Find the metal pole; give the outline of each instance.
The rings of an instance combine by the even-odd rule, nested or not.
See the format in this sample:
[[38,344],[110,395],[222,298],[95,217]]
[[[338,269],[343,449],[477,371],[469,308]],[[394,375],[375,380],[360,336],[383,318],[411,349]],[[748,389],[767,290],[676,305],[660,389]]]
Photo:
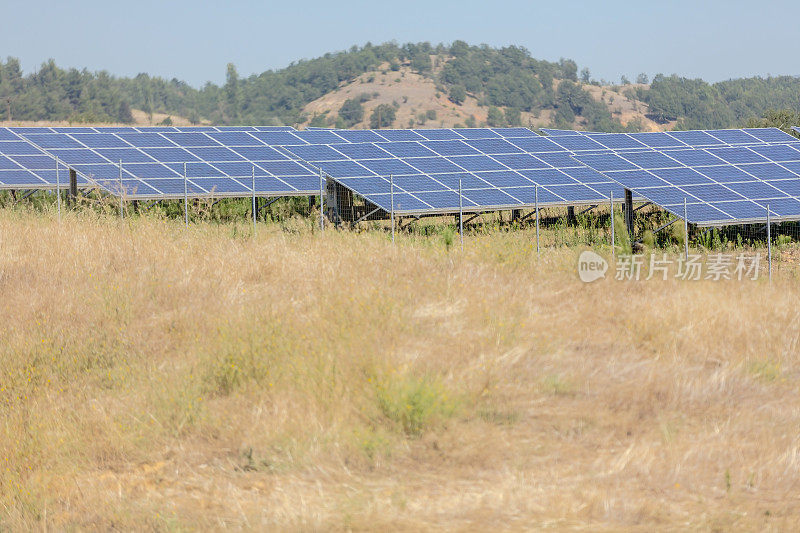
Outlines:
[[539,216],[538,195],[538,184],[535,185],[535,212],[536,218],[535,216],[536,224],[536,244],[537,258],[541,257],[540,256],[540,235],[539,222],[540,214]]
[[770,209],[768,203],[766,207],[767,211],[767,235],[768,257],[768,274],[769,280],[771,283],[772,273],[772,265],[771,242],[771,230]]
[[610,214],[611,236],[611,244],[612,264],[616,263],[615,262],[615,243],[614,210],[613,195],[613,191],[610,191]]
[[119,163],[119,184],[120,206],[120,218],[124,220],[123,197],[122,172],[122,161],[120,158]]
[[462,184],[462,180],[463,179],[459,178],[459,228],[461,251],[463,252],[463,207]]
[[253,235],[255,235],[256,229],[256,220],[257,216],[256,205],[256,199],[255,176],[255,167],[253,164],[252,169],[252,205],[253,231]]
[[185,224],[188,228],[188,194],[187,171],[187,164],[188,163],[184,162],[184,204]]
[[395,241],[395,231],[394,208],[393,185],[393,176],[394,175],[390,174],[390,218],[392,237],[392,243],[396,242]]
[[322,169],[320,169],[320,229],[324,231],[324,186],[323,173]]
[[684,229],[685,233],[684,238],[685,258],[688,262],[689,254],[688,241],[689,237],[688,232],[688,227],[687,204],[687,200],[688,199],[684,198]]
[[60,185],[59,162],[56,157],[56,178],[57,186],[56,191],[57,199],[57,203],[58,221],[61,222],[61,206]]

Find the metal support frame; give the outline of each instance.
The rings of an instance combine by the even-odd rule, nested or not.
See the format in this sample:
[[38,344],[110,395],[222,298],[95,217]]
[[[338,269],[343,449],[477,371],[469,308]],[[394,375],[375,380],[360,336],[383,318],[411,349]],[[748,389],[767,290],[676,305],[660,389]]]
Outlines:
[[25,199],[29,197],[33,194],[39,190],[37,189],[32,189],[34,190],[29,190],[22,196],[18,199],[17,198],[16,203],[18,203]]
[[524,221],[530,217],[535,215],[537,213],[537,209],[534,209],[534,210],[527,214],[523,216],[519,219],[519,222],[523,222]]
[[635,212],[641,210],[641,209],[650,205],[653,203],[648,201],[632,210]]
[[411,219],[409,223],[404,226],[403,223],[403,219],[401,218],[398,223],[398,230],[402,231],[403,230],[408,227],[415,222],[420,220],[420,217],[412,215],[411,216],[407,217]]
[[77,178],[77,173],[74,169],[70,168],[69,171],[69,186],[68,199],[70,204],[74,204],[77,200],[78,193]]
[[480,217],[484,213],[475,213],[475,214],[465,221],[462,223],[466,224]]
[[571,226],[576,224],[577,222],[574,206],[567,206],[567,225]]
[[379,207],[377,207],[368,213],[357,219],[352,222],[353,226],[355,224],[363,220],[382,209]]
[[592,205],[587,208],[577,213],[577,215],[581,215],[586,213],[592,210],[597,207],[599,206],[597,205]]
[[681,220],[680,218],[676,218],[664,224],[653,230],[654,234],[670,226],[679,220]]
[[278,196],[273,198],[259,206],[257,209],[258,215],[264,209],[268,207],[282,198],[282,197]]
[[631,242],[634,242],[634,215],[633,206],[632,191],[629,189],[625,189],[625,216],[626,228],[628,232]]

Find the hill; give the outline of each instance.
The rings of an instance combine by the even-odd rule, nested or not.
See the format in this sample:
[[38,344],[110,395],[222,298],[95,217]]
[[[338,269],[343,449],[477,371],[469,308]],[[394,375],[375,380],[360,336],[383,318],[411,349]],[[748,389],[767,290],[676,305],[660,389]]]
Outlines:
[[111,73],[59,68],[51,59],[34,72],[24,76],[19,61],[11,57],[0,63],[0,117],[5,123],[36,122],[154,124],[168,118],[177,124],[276,124],[350,127],[511,125],[569,127],[603,131],[661,130],[675,128],[738,127],[776,108],[800,114],[800,78],[791,76],[739,79],[710,84],[702,80],[658,74],[649,85],[645,77],[633,85],[623,78],[621,85],[595,81],[584,67],[579,78],[577,64],[568,58],[553,62],[535,59],[527,49],[514,46],[496,48],[457,41],[451,44],[409,43],[368,44],[241,78],[233,64],[227,66],[226,81],[221,87],[210,82],[199,90],[175,78],[168,80],[143,73],[131,78],[115,77]]

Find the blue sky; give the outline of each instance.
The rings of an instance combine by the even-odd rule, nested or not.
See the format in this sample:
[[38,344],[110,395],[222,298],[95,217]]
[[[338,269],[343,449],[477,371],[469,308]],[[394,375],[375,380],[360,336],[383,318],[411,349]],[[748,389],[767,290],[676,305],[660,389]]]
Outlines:
[[124,2],[91,0],[63,2],[36,0],[24,2],[5,0],[0,10],[4,19],[0,33],[0,56],[17,56],[28,73],[51,57],[61,66],[105,70],[117,75],[131,76],[141,72],[184,80],[195,86],[224,81],[226,63],[233,62],[243,76],[368,42],[450,42],[457,39],[496,46],[513,44],[527,47],[535,58],[551,60],[566,57],[591,70],[593,77],[617,81],[621,75],[672,73],[715,81],[736,77],[759,75],[800,75],[800,0],[752,1],[612,1],[438,1],[396,0],[391,2],[330,0],[240,1],[129,0]]

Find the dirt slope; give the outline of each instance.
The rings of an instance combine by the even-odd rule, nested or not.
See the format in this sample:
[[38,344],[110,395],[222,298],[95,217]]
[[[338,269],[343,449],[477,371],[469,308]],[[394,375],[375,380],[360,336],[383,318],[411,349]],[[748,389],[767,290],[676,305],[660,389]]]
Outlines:
[[[368,72],[307,105],[304,109],[308,116],[307,122],[299,126],[307,126],[315,116],[324,115],[329,126],[334,126],[339,110],[347,99],[364,97],[364,120],[352,127],[367,128],[372,111],[380,104],[395,105],[397,114],[394,127],[450,127],[466,124],[469,118],[473,117],[477,125],[486,125],[488,107],[480,105],[474,95],[469,95],[460,106],[450,101],[443,87],[438,87],[433,80],[416,73],[409,66],[402,66],[399,71],[392,71],[385,64],[379,70]],[[633,90],[642,85],[618,86],[582,85],[596,100],[604,102],[609,108],[613,116],[624,125],[637,119],[644,131],[663,131],[672,127],[674,123],[660,124],[648,118],[648,106],[643,102],[636,100]],[[522,113],[522,125],[529,127],[545,127],[551,124],[554,110],[544,110],[536,113]],[[425,112],[435,112],[435,119],[425,118]],[[580,128],[584,125],[579,117],[573,127]]]

